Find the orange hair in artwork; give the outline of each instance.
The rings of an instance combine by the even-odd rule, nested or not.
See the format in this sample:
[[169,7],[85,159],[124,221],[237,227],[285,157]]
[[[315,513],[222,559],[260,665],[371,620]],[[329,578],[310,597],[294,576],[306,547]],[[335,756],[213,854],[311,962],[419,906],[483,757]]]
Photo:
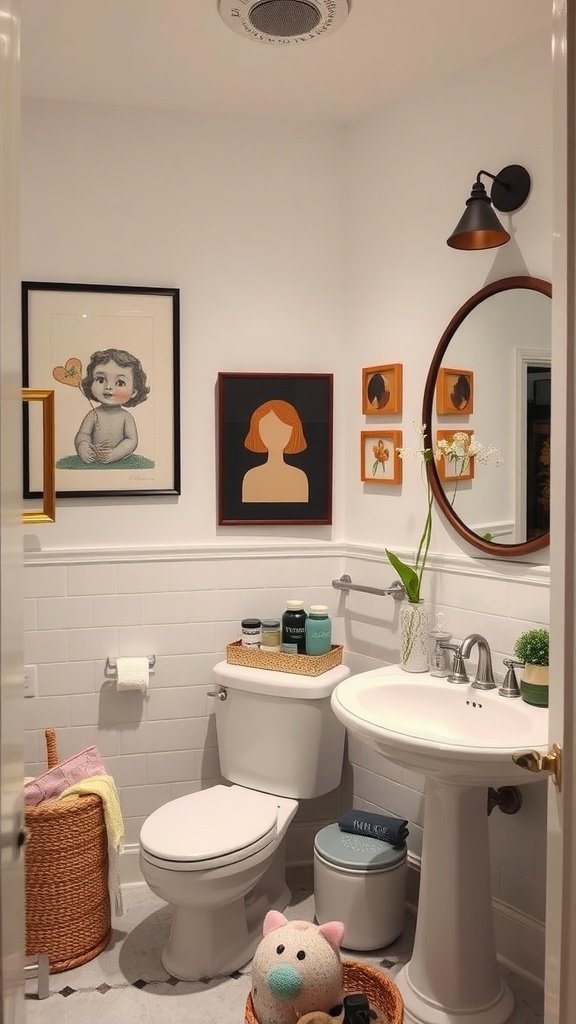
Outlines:
[[288,454],[294,454],[304,451],[308,446],[304,435],[302,423],[298,413],[291,403],[279,399],[273,399],[262,404],[252,413],[249,430],[243,445],[250,451],[261,453],[266,452],[267,448],[262,441],[259,428],[261,420],[271,411],[284,423],[292,427],[292,435],[284,450]]

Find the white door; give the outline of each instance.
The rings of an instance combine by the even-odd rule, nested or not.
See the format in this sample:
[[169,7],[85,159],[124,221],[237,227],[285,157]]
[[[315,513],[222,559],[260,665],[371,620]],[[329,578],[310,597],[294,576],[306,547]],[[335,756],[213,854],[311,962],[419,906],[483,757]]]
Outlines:
[[0,965],[0,1024],[20,1024],[24,1021],[23,976],[24,935],[23,858],[18,839],[22,824],[23,736],[22,608],[20,594],[22,572],[21,481],[21,386],[19,304],[18,224],[19,30],[19,0],[0,0]]
[[576,588],[576,403],[575,301],[576,223],[575,211],[576,163],[576,94],[575,79],[576,57],[576,0],[555,0],[553,49],[554,71],[554,223],[552,395],[551,625],[550,742],[562,747],[562,779],[560,792],[549,781],[548,824],[548,860],[546,938],[545,1024],[572,1024],[576,1019],[576,850],[576,802],[574,740],[576,729],[576,655],[574,619]]

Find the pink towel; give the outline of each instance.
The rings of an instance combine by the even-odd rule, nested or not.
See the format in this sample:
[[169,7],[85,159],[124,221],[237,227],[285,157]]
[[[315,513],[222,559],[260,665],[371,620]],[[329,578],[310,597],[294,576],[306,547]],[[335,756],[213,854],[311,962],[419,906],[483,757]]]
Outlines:
[[106,769],[102,761],[98,750],[95,746],[91,746],[57,764],[55,767],[40,775],[24,785],[24,800],[26,806],[35,805],[44,800],[55,798],[67,788],[86,778],[96,775],[106,774]]

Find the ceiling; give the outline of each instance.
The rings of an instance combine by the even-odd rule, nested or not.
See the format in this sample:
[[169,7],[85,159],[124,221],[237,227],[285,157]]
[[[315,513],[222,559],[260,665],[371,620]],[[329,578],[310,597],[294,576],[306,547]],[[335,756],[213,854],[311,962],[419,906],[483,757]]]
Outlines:
[[22,92],[29,97],[179,109],[198,113],[306,118],[345,123],[379,110],[395,96],[463,68],[516,41],[551,26],[551,0],[360,0],[352,0],[350,15],[341,27],[331,34],[298,45],[278,46],[256,42],[233,33],[218,15],[217,0],[22,0]]

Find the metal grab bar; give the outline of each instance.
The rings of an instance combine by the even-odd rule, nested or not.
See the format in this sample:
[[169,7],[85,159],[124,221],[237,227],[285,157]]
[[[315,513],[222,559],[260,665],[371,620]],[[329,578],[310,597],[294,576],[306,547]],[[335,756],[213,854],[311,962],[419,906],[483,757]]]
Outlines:
[[400,580],[393,581],[389,588],[383,589],[368,586],[353,584],[351,578],[348,574],[344,574],[338,579],[332,580],[332,587],[345,592],[354,591],[368,593],[380,596],[391,596],[396,600],[402,600],[405,595],[405,591],[404,586]]

